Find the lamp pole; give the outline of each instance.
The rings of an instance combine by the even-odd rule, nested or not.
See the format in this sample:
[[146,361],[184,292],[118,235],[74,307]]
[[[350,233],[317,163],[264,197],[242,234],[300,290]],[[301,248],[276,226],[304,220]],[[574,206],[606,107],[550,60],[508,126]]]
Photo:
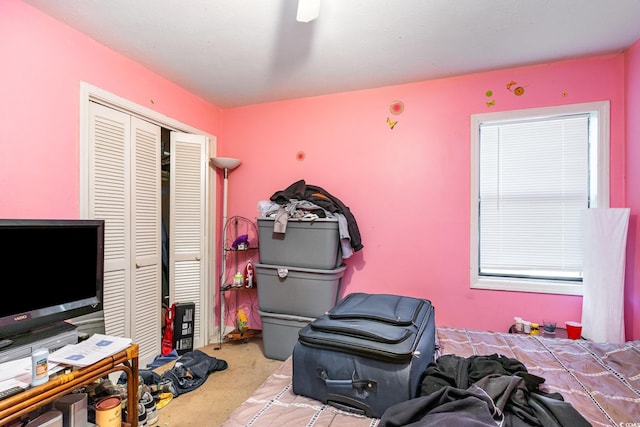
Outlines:
[[239,166],[241,162],[240,159],[220,157],[215,157],[210,159],[212,164],[223,171],[223,200],[221,248],[221,258],[222,256],[221,271],[219,277],[218,292],[220,296],[220,303],[219,342],[219,348],[221,348],[223,340],[223,336],[225,327],[224,310],[224,296],[221,290],[225,284],[226,278],[226,263],[225,240],[225,234],[227,218],[228,194],[228,181],[229,171],[234,169]]

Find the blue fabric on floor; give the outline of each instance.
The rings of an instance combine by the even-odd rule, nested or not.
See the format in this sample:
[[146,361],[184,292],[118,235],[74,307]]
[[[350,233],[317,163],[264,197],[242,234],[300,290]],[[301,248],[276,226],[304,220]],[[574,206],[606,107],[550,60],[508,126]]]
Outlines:
[[154,369],[172,361],[176,360],[179,356],[176,350],[174,349],[168,354],[164,356],[162,355],[157,355],[151,363],[146,366],[150,369]]

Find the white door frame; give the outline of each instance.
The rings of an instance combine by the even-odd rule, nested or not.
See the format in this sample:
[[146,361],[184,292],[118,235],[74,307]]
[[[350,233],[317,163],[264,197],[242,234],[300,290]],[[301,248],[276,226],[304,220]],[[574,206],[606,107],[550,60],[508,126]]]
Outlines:
[[[88,218],[89,196],[88,166],[89,128],[89,102],[94,101],[152,122],[170,130],[180,132],[198,134],[206,136],[209,142],[206,155],[207,159],[215,155],[217,147],[216,137],[184,123],[85,82],[80,82],[79,123],[79,218]],[[207,321],[200,329],[200,337],[194,337],[194,341],[206,345],[216,340],[218,335],[214,322],[215,305],[215,268],[217,264],[216,241],[216,214],[217,210],[216,183],[216,174],[211,172],[211,168],[207,167],[205,181],[205,238],[206,242],[203,259],[208,260],[203,263],[206,279],[202,289],[203,311],[206,315]]]

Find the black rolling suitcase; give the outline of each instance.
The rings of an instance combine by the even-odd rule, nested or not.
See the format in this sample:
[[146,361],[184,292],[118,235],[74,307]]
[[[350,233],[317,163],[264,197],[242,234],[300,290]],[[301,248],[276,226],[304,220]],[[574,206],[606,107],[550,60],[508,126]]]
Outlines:
[[353,293],[346,296],[326,314],[317,318],[301,329],[292,353],[293,371],[293,393],[315,399],[343,410],[379,419],[389,406],[418,396],[423,374],[428,364],[434,360],[435,344],[435,318],[434,309],[429,300],[386,294]]

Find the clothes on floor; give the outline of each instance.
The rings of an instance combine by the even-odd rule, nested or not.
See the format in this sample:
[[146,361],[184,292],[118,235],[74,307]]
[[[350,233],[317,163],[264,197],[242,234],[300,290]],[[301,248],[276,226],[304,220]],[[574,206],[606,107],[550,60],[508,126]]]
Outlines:
[[172,349],[168,354],[164,355],[161,354],[156,356],[153,361],[149,364],[147,366],[148,369],[154,369],[164,365],[175,360],[179,358],[179,356],[176,350]]
[[[194,350],[184,354],[178,358],[173,367],[161,374],[152,370],[144,369],[139,370],[140,385],[156,397],[156,400],[167,397],[165,393],[170,393],[175,397],[194,390],[203,384],[211,373],[227,369],[228,365],[226,361],[210,356],[200,350]],[[125,385],[127,381],[127,377],[123,372],[118,381],[119,386]]]
[[173,368],[163,373],[160,377],[160,381],[169,380],[173,385],[173,392],[175,398],[180,395],[194,390],[204,383],[211,373],[227,369],[228,365],[226,361],[210,356],[199,350],[193,350],[182,355],[176,362]]

